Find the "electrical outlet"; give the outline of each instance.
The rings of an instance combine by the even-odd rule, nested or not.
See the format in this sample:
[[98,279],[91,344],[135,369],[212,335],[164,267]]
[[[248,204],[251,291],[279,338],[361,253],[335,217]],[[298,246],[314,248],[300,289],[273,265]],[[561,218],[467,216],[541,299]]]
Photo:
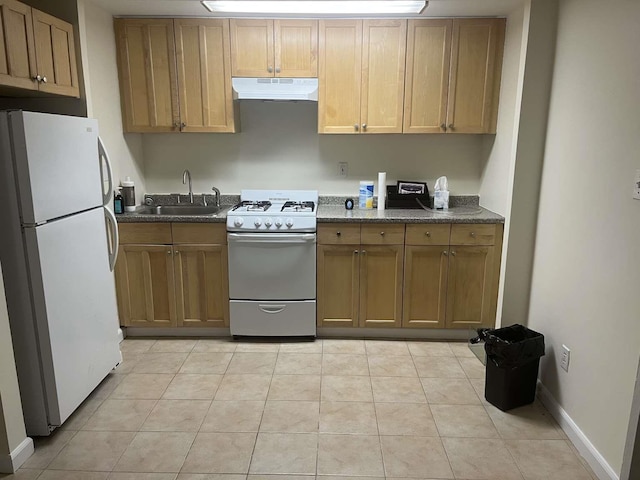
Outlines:
[[639,200],[640,200],[640,169],[635,171],[636,172],[634,184],[634,189],[633,198]]
[[339,176],[343,177],[347,177],[348,175],[348,163],[346,162],[339,162],[338,165],[339,168],[338,169]]
[[562,345],[562,349],[561,353],[560,364],[561,368],[568,372],[570,360],[570,350],[566,345]]

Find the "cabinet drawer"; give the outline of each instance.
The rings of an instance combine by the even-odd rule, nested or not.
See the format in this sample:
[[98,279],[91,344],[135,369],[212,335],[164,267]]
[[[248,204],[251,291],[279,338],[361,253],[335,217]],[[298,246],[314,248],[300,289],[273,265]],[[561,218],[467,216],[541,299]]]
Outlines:
[[410,245],[449,245],[449,241],[451,228],[451,224],[410,224],[406,226],[405,244]]
[[227,244],[226,229],[226,224],[222,223],[218,224],[199,224],[177,223],[172,224],[173,244]]
[[453,245],[494,245],[496,232],[496,224],[452,224],[450,244]]
[[372,245],[400,245],[404,244],[405,224],[374,224],[372,225],[362,225],[361,236],[361,244]]
[[168,223],[120,223],[118,227],[121,244],[172,244],[171,225]]
[[356,245],[360,244],[360,225],[348,224],[339,224],[330,224],[318,225],[318,244],[349,244]]

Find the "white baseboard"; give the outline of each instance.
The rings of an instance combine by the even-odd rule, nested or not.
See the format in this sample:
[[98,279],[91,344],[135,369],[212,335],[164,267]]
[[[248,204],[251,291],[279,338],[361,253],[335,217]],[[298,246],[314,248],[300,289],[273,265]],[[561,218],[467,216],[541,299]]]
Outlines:
[[583,432],[542,383],[538,380],[538,398],[549,411],[581,455],[582,455],[598,478],[601,480],[620,480],[618,475],[608,463]]
[[8,455],[0,457],[0,473],[13,473],[19,469],[24,463],[34,452],[34,445],[33,440],[29,437],[27,437]]

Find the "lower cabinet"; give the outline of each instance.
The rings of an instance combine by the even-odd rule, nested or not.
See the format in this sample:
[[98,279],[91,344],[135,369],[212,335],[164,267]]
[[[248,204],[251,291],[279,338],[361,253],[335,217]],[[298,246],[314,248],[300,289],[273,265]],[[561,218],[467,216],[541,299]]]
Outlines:
[[[228,286],[226,237],[224,225],[198,224],[121,224],[119,228],[121,241],[115,275],[120,318],[122,326],[133,327],[228,327]],[[146,244],[151,242],[166,243],[161,245]]]

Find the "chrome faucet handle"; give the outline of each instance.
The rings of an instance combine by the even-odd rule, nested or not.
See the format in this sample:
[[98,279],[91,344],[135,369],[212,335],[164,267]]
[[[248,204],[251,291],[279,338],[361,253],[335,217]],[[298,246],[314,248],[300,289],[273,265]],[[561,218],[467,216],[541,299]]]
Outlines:
[[207,205],[206,193],[202,193],[203,203],[204,206],[208,206]]
[[215,192],[216,196],[216,206],[219,207],[220,207],[220,199],[221,193],[219,189],[215,187],[212,187],[212,191]]
[[187,184],[187,180],[188,178],[189,194],[189,199],[191,204],[195,203],[194,202],[193,198],[192,181],[190,170],[186,169],[183,172],[183,184]]

